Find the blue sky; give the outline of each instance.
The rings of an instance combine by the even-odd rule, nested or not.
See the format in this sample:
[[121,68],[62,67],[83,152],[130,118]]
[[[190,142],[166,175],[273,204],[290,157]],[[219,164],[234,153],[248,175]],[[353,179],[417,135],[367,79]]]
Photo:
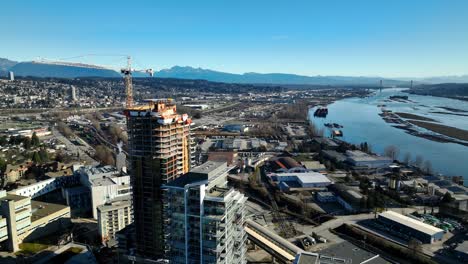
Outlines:
[[[31,60],[41,57],[54,59],[65,58],[86,54],[112,55],[117,54],[129,54],[134,57],[138,67],[168,68],[174,65],[186,65],[236,73],[251,72],[279,72],[312,75],[339,75],[401,77],[410,76],[414,77],[468,74],[468,1],[463,0],[437,1],[427,0],[385,1],[371,0],[367,1],[335,0],[321,1],[315,0],[295,1],[229,0],[205,1],[201,0],[183,1],[87,1],[36,1],[12,0],[2,2],[0,20],[0,56],[16,60]],[[122,58],[110,56],[97,56],[77,60],[84,62],[120,66],[125,62]]]

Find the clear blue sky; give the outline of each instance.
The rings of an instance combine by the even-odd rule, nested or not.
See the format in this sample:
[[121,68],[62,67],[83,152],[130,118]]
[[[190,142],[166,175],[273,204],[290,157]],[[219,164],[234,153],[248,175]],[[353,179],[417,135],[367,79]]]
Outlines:
[[[394,77],[468,74],[468,0],[395,0],[387,1],[315,0],[293,1],[227,0],[205,1],[201,0],[181,1],[91,1],[85,0],[37,1],[11,0],[1,2],[0,26],[0,56],[16,60],[32,60],[38,57],[53,58],[65,58],[85,54],[129,54],[136,58],[137,66],[159,69],[179,65],[186,65],[236,73],[251,72],[280,72],[310,75],[349,75]],[[81,61],[90,63],[120,65],[124,63],[122,59],[110,57],[95,57]]]

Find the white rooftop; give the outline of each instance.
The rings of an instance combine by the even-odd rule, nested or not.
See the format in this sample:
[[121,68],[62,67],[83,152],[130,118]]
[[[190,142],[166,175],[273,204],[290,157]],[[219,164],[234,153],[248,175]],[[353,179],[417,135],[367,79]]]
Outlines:
[[311,183],[316,183],[331,182],[326,176],[320,173],[316,172],[295,172],[293,173],[276,173],[275,176],[279,177],[277,178],[284,177],[297,177],[297,178],[300,182],[304,184]]
[[432,236],[438,233],[443,232],[443,230],[428,224],[422,222],[417,220],[392,211],[387,211],[385,212],[384,212],[379,215],[404,225],[420,231]]

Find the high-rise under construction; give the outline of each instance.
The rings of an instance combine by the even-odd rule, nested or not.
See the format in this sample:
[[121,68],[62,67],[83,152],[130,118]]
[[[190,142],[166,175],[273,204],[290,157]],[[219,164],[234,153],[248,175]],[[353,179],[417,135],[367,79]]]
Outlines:
[[136,254],[141,257],[151,259],[156,259],[165,257],[166,245],[164,228],[165,226],[163,194],[161,186],[189,171],[192,161],[192,147],[190,133],[191,120],[187,114],[177,114],[175,102],[170,99],[158,99],[156,100],[147,100],[147,105],[129,107],[124,111],[127,119],[129,158],[133,191],[134,220],[136,233]]

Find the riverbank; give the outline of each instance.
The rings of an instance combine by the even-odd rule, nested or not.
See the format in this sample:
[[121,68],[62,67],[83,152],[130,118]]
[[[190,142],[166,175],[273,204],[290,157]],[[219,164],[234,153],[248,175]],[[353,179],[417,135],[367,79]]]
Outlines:
[[[382,113],[379,114],[386,123],[392,124],[392,127],[403,130],[407,133],[414,136],[438,142],[447,143],[454,143],[466,146],[468,146],[468,131],[448,126],[437,124],[439,121],[434,119],[414,114],[402,112],[393,112],[382,109]],[[437,133],[437,134],[422,132],[421,128]]]
[[422,121],[437,122],[439,121],[434,120],[434,119],[421,116],[413,114],[400,112],[396,112],[395,114],[402,118],[407,119],[417,120]]
[[[443,125],[468,130],[468,118],[463,116],[435,114],[431,114],[432,111],[454,112],[440,108],[445,106],[468,112],[468,105],[462,104],[458,101],[438,97],[414,95],[408,94],[410,99],[417,103],[387,102],[389,96],[402,94],[402,89],[385,89],[367,98],[352,98],[340,100],[328,105],[329,113],[326,118],[314,118],[313,113],[314,109],[309,110],[309,118],[317,127],[326,129],[325,123],[335,123],[343,125],[343,140],[358,145],[365,141],[370,145],[373,152],[382,154],[389,145],[393,145],[399,148],[400,158],[408,153],[413,160],[418,156],[430,162],[435,172],[445,175],[463,175],[468,183],[468,163],[460,162],[452,157],[465,157],[467,152],[467,145],[461,144],[461,140],[453,139],[445,135],[439,134],[410,123],[405,119],[396,115],[395,113],[409,113],[439,121]],[[387,120],[396,122],[386,122],[382,116],[382,110],[390,111],[394,116],[388,116]]]
[[432,123],[415,120],[407,120],[412,124],[440,134],[453,138],[465,141],[468,141],[468,131],[466,130],[456,128],[439,124]]

